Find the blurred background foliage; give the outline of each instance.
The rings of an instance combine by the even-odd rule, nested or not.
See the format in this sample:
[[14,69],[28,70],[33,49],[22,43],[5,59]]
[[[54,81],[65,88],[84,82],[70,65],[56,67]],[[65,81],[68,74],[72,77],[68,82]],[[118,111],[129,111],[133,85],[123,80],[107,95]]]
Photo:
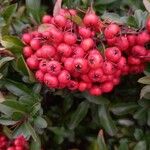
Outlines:
[[[121,84],[111,93],[96,97],[91,96],[86,93],[71,93],[66,90],[60,91],[62,90],[51,91],[45,87],[37,83],[32,73],[27,66],[22,55],[22,50],[23,44],[20,39],[22,33],[29,31],[36,27],[41,21],[42,16],[47,13],[52,15],[55,0],[0,0],[0,113],[0,122],[3,132],[11,138],[15,137],[21,133],[31,141],[31,150],[38,150],[41,146],[46,150],[150,150],[150,65],[148,65],[144,73],[145,74],[125,76],[122,80]],[[92,4],[96,12],[103,20],[108,19],[114,22],[127,25],[136,30],[141,30],[144,26],[146,17],[148,16],[150,2],[146,0],[76,0],[63,0],[63,7],[73,8],[84,11]]]

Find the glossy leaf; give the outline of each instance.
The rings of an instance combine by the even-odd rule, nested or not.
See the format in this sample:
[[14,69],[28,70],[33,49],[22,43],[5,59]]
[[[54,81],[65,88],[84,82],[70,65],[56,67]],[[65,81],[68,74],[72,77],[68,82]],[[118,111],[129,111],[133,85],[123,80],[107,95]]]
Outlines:
[[110,103],[108,99],[102,96],[91,96],[91,95],[87,93],[83,93],[83,95],[89,102],[100,105],[103,104],[109,104]]
[[108,108],[106,106],[102,105],[103,106],[99,106],[98,114],[99,116],[100,123],[105,130],[109,135],[114,136],[116,134],[117,130],[117,128],[110,115],[108,111]]
[[14,4],[7,6],[3,12],[2,11],[2,16],[7,23],[11,23],[10,22],[13,16],[16,11],[17,7],[17,4]]
[[32,139],[30,146],[30,150],[41,150],[40,143],[36,142],[33,140]]
[[14,59],[14,57],[5,57],[1,59],[0,60],[0,68],[6,63]]
[[127,103],[119,103],[112,106],[110,110],[116,115],[122,115],[129,114],[131,112],[135,111],[138,107],[138,105],[137,104],[132,102],[133,103],[129,102]]
[[7,49],[9,49],[12,53],[17,54],[21,54],[22,52],[23,46],[24,46],[20,39],[15,36],[5,35],[4,37],[3,35],[1,42],[2,46],[3,46]]
[[150,84],[150,77],[148,76],[146,76],[141,78],[137,81],[140,83],[145,84]]
[[34,123],[37,128],[46,128],[47,127],[47,123],[45,119],[39,116],[34,119]]
[[17,123],[17,121],[10,120],[2,117],[0,117],[0,124],[3,125],[8,125],[6,126],[10,125],[13,125]]
[[89,107],[89,103],[85,101],[81,102],[78,106],[78,107],[71,117],[71,120],[69,124],[69,128],[71,129],[75,129],[78,125],[83,119],[86,115],[88,111]]
[[141,90],[140,97],[141,99],[144,98],[150,99],[150,85],[148,85],[144,86]]
[[122,139],[121,138],[120,143],[118,150],[129,150],[128,145],[128,140],[126,139]]

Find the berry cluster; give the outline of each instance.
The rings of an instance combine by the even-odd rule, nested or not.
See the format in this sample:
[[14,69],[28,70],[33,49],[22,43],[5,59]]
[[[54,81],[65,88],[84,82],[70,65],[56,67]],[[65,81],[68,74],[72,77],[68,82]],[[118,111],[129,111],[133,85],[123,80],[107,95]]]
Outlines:
[[0,134],[0,150],[29,150],[29,146],[26,140],[22,135],[17,137],[17,138],[13,140],[9,140],[5,135]]
[[[103,93],[107,93],[112,91],[114,87],[119,84],[121,76],[131,73],[139,73],[143,72],[146,61],[149,61],[150,51],[146,49],[145,45],[150,41],[150,19],[147,23],[146,30],[138,34],[122,34],[122,27],[114,23],[104,24],[100,19],[93,11],[89,10],[87,12],[83,18],[81,26],[80,24],[79,26],[75,20],[77,14],[76,10],[68,9],[61,9],[58,15],[53,17],[48,15],[43,16],[42,20],[43,24],[47,26],[47,29],[42,32],[38,30],[23,34],[22,40],[26,46],[24,47],[23,52],[27,64],[31,70],[35,72],[35,76],[39,82],[43,83],[50,88],[60,89],[67,88],[72,91],[77,90],[82,91],[88,91],[92,95],[100,95]],[[98,47],[101,45],[106,46],[105,50],[101,51]]]

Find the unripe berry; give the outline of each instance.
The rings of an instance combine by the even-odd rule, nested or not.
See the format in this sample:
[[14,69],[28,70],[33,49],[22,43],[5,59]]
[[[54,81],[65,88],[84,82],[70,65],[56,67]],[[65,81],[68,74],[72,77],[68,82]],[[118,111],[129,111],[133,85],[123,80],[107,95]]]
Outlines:
[[47,72],[51,74],[52,75],[58,75],[61,71],[61,66],[59,62],[57,61],[49,61],[47,64]]
[[105,51],[105,55],[107,59],[108,60],[112,62],[117,63],[121,57],[121,53],[119,49],[116,47],[109,47],[111,48],[107,48]]

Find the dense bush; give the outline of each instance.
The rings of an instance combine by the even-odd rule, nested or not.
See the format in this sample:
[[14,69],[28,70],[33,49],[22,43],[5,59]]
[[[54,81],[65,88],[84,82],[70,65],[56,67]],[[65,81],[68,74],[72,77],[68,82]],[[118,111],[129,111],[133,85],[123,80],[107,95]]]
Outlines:
[[[46,14],[52,15],[54,7],[54,14],[57,14],[60,7],[61,0],[57,0],[57,5],[54,6],[55,1],[37,0],[0,0],[0,113],[0,122],[1,126],[0,131],[0,150],[3,150],[2,146],[2,142],[11,141],[19,136],[23,135],[28,141],[31,150],[36,150],[40,149],[49,150],[121,150],[149,150],[150,148],[150,101],[150,76],[149,78],[150,66],[147,64],[143,73],[134,75],[127,75],[121,78],[120,84],[115,87],[112,92],[98,96],[93,96],[85,92],[69,91],[66,89],[50,89],[36,80],[33,73],[26,64],[23,54],[23,50],[24,44],[21,39],[23,34],[35,30],[40,24],[40,30],[44,30],[48,27],[45,25],[41,25],[42,16]],[[121,27],[123,35],[134,34],[139,34],[145,31],[145,26],[150,10],[150,2],[147,0],[100,0],[65,0],[61,3],[63,8],[77,9],[78,13],[72,20],[76,24],[80,24],[81,20],[87,11],[88,7],[92,7],[105,25],[112,23],[118,24]],[[103,41],[97,45],[100,50],[105,50]],[[145,47],[148,52],[150,47],[148,38]],[[144,58],[149,62],[149,54],[146,54]],[[7,137],[3,138],[5,134]]]

